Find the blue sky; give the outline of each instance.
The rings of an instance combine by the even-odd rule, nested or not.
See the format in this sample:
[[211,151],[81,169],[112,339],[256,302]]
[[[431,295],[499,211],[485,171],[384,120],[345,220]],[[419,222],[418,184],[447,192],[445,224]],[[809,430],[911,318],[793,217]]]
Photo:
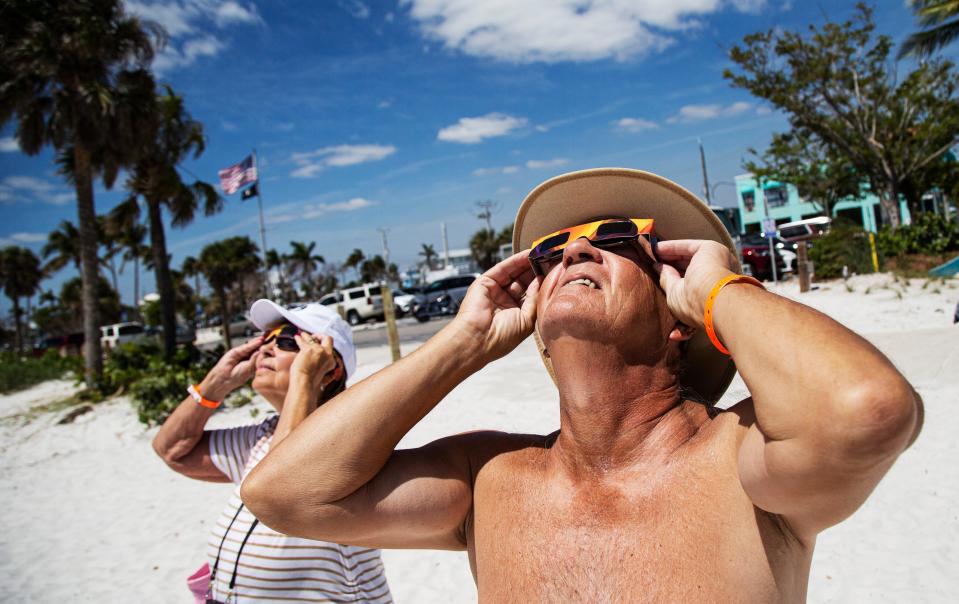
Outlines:
[[[327,261],[340,262],[357,246],[369,254],[383,251],[378,228],[387,228],[391,258],[402,269],[416,262],[421,242],[442,249],[440,223],[446,222],[451,248],[466,247],[469,236],[481,226],[472,204],[485,198],[500,202],[492,221],[497,228],[511,222],[524,195],[539,182],[564,171],[603,166],[635,167],[659,173],[702,195],[697,138],[703,139],[716,202],[735,205],[733,180],[749,147],[764,148],[773,132],[785,129],[785,119],[721,78],[728,48],[749,33],[774,27],[793,29],[851,16],[854,2],[774,2],[766,0],[429,0],[308,2],[304,1],[128,0],[128,9],[165,26],[171,38],[154,65],[159,78],[185,97],[189,111],[206,126],[206,154],[183,167],[211,183],[218,171],[257,149],[269,247],[286,252],[291,240],[313,241]],[[21,244],[37,251],[62,219],[76,220],[74,194],[55,173],[50,151],[28,158],[12,142],[13,123],[0,130],[0,245]],[[226,210],[215,217],[198,217],[188,228],[166,230],[174,267],[213,240],[247,234],[259,244],[256,201],[241,202],[238,194],[226,197]],[[914,21],[903,0],[876,5],[878,30],[899,39],[914,29]],[[112,192],[97,188],[97,213],[105,213],[123,198],[122,177]],[[120,275],[123,302],[132,303],[132,272]],[[43,286],[57,291],[73,270],[65,269]],[[153,276],[146,273],[143,292],[150,291]]]

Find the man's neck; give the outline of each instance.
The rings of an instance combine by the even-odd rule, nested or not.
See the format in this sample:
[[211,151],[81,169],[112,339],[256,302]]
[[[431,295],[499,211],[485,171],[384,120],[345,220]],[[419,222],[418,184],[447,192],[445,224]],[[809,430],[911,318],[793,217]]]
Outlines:
[[704,408],[696,404],[684,404],[680,395],[678,377],[664,359],[652,365],[625,359],[623,355],[598,345],[584,345],[580,343],[572,354],[552,354],[560,395],[560,412],[561,430],[552,451],[566,472],[574,479],[596,477],[630,467],[643,460],[653,460],[667,456],[693,436],[708,418]]

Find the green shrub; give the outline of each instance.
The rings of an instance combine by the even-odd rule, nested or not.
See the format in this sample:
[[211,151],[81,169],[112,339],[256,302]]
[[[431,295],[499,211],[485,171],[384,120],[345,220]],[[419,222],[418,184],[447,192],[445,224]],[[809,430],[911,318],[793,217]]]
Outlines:
[[816,279],[827,279],[843,277],[843,266],[847,267],[850,274],[854,273],[865,274],[873,271],[870,248],[867,233],[860,227],[844,221],[836,221],[828,233],[816,240],[809,250],[809,258],[814,262]]
[[203,352],[192,346],[178,348],[171,362],[164,361],[160,345],[151,339],[124,344],[114,349],[104,367],[104,387],[112,392],[129,391],[140,421],[148,425],[161,424],[184,398],[188,384],[200,382],[216,362],[218,355]]
[[929,212],[917,215],[911,225],[903,225],[895,230],[885,227],[877,235],[877,247],[884,257],[900,257],[907,254],[921,254],[940,255],[953,251],[959,251],[959,223],[946,220],[943,216]]
[[83,372],[83,363],[82,358],[74,356],[61,357],[55,350],[49,350],[41,357],[27,357],[8,351],[0,352],[0,393],[6,393],[22,389],[44,381],[68,377],[71,373],[82,376]]

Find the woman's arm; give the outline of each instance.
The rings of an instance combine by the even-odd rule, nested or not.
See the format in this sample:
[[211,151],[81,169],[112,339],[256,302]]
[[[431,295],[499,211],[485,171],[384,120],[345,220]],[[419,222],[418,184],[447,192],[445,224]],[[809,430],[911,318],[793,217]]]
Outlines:
[[[209,441],[204,435],[204,426],[215,410],[197,404],[192,397],[186,397],[161,427],[152,443],[155,451],[172,469],[191,478],[214,482],[226,482],[230,481],[213,463],[209,453]],[[262,338],[258,337],[227,352],[198,386],[199,393],[206,399],[221,401],[231,392],[249,380],[254,371],[257,354]]]
[[240,494],[251,511],[267,525],[283,533],[338,542],[393,547],[463,548],[462,527],[472,503],[471,467],[464,441],[474,436],[454,437],[413,450],[393,451],[402,437],[459,383],[488,362],[509,352],[533,331],[538,282],[534,280],[524,251],[495,266],[472,285],[455,319],[419,349],[340,394],[313,413],[246,477]]

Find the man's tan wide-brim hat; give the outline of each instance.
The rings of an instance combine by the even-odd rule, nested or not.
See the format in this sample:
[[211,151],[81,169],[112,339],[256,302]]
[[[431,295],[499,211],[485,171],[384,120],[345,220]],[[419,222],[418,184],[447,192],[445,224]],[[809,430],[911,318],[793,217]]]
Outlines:
[[[680,239],[704,239],[716,241],[728,247],[735,258],[734,271],[741,272],[733,240],[728,232],[709,207],[681,186],[660,176],[639,170],[620,168],[599,168],[568,173],[551,178],[538,186],[525,198],[518,211],[513,231],[513,250],[527,250],[535,239],[564,228],[607,217],[654,218],[654,231],[661,240]],[[719,401],[737,371],[731,359],[714,348],[703,331],[699,329],[687,343],[686,363],[680,376],[681,383],[710,402]],[[543,354],[545,348],[537,331],[536,342],[551,377],[555,378],[550,359]]]

